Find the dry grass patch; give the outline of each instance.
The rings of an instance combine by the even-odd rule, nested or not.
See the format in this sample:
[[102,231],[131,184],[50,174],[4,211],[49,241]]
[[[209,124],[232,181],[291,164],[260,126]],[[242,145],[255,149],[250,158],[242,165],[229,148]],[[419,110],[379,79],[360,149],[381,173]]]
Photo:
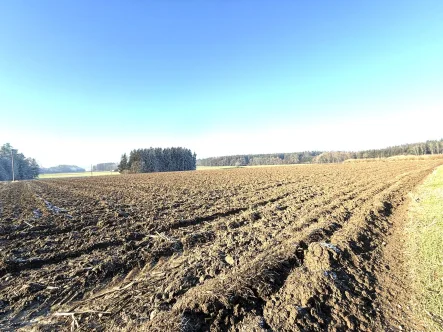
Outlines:
[[409,259],[410,268],[421,311],[429,322],[430,328],[440,332],[443,328],[443,167],[439,167],[417,190],[412,196],[412,202],[409,209],[408,220],[406,231],[406,248]]

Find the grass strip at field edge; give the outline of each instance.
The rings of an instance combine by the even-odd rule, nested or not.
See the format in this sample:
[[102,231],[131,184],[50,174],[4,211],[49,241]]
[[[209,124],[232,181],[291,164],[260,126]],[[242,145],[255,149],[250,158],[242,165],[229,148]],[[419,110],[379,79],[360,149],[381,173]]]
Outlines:
[[419,304],[420,313],[431,327],[436,331],[443,331],[443,214],[443,166],[439,166],[411,196],[411,202],[408,211],[408,217],[405,229],[406,253],[409,262],[408,267],[412,277],[414,290]]

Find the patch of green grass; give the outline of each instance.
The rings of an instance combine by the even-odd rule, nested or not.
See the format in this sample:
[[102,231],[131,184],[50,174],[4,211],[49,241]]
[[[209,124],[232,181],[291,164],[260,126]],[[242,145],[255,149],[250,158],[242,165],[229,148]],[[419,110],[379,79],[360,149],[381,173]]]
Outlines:
[[60,173],[44,174],[40,174],[38,178],[39,179],[59,178],[76,177],[88,177],[93,176],[114,175],[120,175],[120,173],[118,172],[103,171],[101,172],[92,172],[92,176],[90,172],[85,172],[65,173]]
[[429,321],[430,329],[437,331],[443,331],[443,166],[440,166],[433,174],[429,176],[421,186],[412,194],[412,201],[409,208],[408,219],[406,230],[406,242],[407,254],[410,260],[409,263],[415,288],[420,304],[420,309],[425,315]]

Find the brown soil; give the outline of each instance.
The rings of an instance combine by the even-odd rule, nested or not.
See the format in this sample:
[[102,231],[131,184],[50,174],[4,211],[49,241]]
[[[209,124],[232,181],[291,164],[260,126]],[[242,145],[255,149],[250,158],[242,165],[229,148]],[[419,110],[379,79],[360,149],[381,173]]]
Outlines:
[[442,160],[427,160],[333,165],[323,165],[151,174],[93,178],[48,180],[0,184],[0,329],[68,330],[72,329],[97,330],[136,329],[154,331],[281,331],[405,330],[419,328],[414,323],[407,306],[397,307],[408,300],[406,280],[396,253],[401,257],[401,246],[396,229],[402,222],[405,196],[438,165]]

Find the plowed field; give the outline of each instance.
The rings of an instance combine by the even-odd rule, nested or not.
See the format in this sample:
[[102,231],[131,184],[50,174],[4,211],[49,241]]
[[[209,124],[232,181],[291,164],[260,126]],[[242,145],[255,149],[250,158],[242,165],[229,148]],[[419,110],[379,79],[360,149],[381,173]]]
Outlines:
[[133,175],[113,177],[43,180],[0,184],[0,329],[97,330],[137,329],[151,331],[212,331],[383,330],[396,329],[398,322],[408,319],[401,310],[394,319],[386,299],[386,278],[379,277],[390,267],[384,260],[384,247],[393,226],[395,211],[405,200],[407,194],[442,162],[433,160],[363,163],[335,165],[315,165]]

